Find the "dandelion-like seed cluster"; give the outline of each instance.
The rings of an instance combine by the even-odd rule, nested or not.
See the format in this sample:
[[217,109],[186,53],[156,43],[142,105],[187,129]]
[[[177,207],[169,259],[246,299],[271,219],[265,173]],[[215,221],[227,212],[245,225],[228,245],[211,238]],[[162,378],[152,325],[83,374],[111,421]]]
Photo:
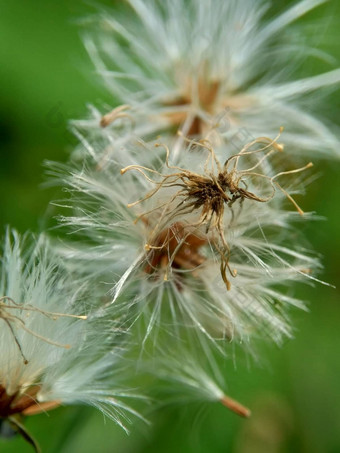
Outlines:
[[138,374],[152,375],[174,400],[218,401],[239,415],[248,417],[251,411],[223,392],[224,377],[219,364],[230,355],[231,343],[241,344],[252,352],[255,339],[264,337],[277,343],[293,335],[289,316],[292,307],[305,308],[305,302],[293,296],[296,284],[316,282],[320,263],[299,233],[298,225],[312,217],[302,209],[305,184],[311,173],[310,151],[314,158],[338,153],[335,126],[325,125],[312,108],[303,109],[305,100],[312,101],[315,90],[337,84],[340,78],[339,68],[317,76],[291,81],[281,67],[288,57],[295,62],[298,36],[292,25],[324,0],[301,0],[271,20],[267,19],[270,4],[266,1],[130,0],[111,17],[106,10],[93,19],[101,31],[86,31],[85,42],[98,71],[119,104],[105,110],[91,107],[91,118],[73,122],[73,129],[80,141],[68,164],[49,163],[49,174],[70,194],[58,221],[70,235],[45,249],[44,240],[23,255],[19,235],[7,233],[2,261],[0,303],[1,338],[4,349],[0,362],[0,417],[12,420],[23,430],[19,418],[64,404],[82,402],[95,406],[122,425],[128,414],[138,414],[123,401],[125,397],[138,396],[119,384]]
[[[124,387],[124,377],[119,375],[125,369],[123,331],[113,319],[109,323],[95,312],[94,307],[89,307],[84,293],[89,291],[84,282],[70,277],[44,236],[35,241],[27,235],[21,238],[16,231],[8,230],[2,250],[0,273],[0,321],[2,325],[0,331],[2,350],[0,361],[0,418],[7,420],[37,448],[35,442],[25,430],[21,422],[23,417],[46,412],[63,404],[85,403],[94,406],[123,426],[124,411],[134,413],[124,401],[129,395],[129,389]],[[96,329],[102,329],[107,334],[99,342],[95,335]]]

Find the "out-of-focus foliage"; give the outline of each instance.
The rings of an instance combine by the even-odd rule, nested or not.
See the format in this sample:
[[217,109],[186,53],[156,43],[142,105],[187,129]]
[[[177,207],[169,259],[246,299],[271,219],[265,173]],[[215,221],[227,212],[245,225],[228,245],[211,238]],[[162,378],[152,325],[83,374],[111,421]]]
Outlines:
[[[111,422],[105,423],[101,415],[88,408],[60,408],[46,415],[39,415],[28,420],[27,426],[47,453],[96,452],[233,452],[238,453],[283,452],[334,453],[340,450],[340,390],[339,329],[340,319],[339,290],[316,284],[303,292],[302,298],[310,302],[310,313],[295,313],[296,338],[279,348],[259,345],[259,364],[244,356],[243,352],[231,350],[231,358],[225,365],[227,379],[233,396],[252,408],[253,415],[248,421],[241,420],[220,405],[163,408],[148,417],[154,422],[152,427],[135,426],[129,438]],[[47,159],[65,161],[76,140],[67,131],[67,120],[85,116],[87,101],[101,106],[102,102],[113,103],[94,74],[92,66],[82,45],[76,21],[94,10],[84,1],[28,0],[24,2],[2,2],[0,9],[0,147],[0,225],[2,234],[7,223],[23,232],[27,229],[39,231],[52,223],[48,220],[57,210],[47,204],[63,195],[54,189],[39,189],[43,179],[42,160]],[[325,270],[321,278],[336,285],[339,274],[339,210],[340,188],[337,162],[316,163],[315,169],[319,177],[308,189],[308,195],[299,200],[305,210],[314,211],[328,220],[314,222],[304,229],[305,236],[323,256]],[[309,14],[301,24],[310,30],[316,20],[322,19],[324,25],[318,28],[313,42],[318,48],[329,52],[338,60],[340,4],[334,0]],[[20,438],[0,441],[0,450],[4,452],[30,452],[31,448]],[[339,93],[334,93],[324,107],[326,114],[336,120],[339,116]],[[314,59],[303,64],[299,70],[311,73],[329,69],[325,61]],[[278,10],[289,2],[281,0],[274,3]]]

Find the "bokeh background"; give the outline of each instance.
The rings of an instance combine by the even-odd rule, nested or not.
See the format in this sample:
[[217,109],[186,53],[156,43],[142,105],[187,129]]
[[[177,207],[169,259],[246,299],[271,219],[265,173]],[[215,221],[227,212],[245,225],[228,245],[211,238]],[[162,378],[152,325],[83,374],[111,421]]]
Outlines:
[[[340,453],[340,315],[339,290],[321,285],[303,288],[302,298],[309,301],[310,313],[294,313],[295,339],[279,347],[263,344],[258,345],[258,363],[239,353],[229,365],[227,375],[228,393],[252,408],[253,416],[248,420],[242,420],[218,404],[176,406],[164,408],[149,416],[153,426],[134,425],[129,436],[93,409],[81,407],[66,407],[28,419],[26,426],[39,441],[44,451],[49,453],[164,452],[227,452],[244,453],[281,452]],[[114,100],[103,88],[82,45],[77,20],[94,12],[94,6],[82,0],[31,0],[6,2],[2,0],[0,6],[0,234],[8,224],[23,232],[27,230],[38,232],[44,229],[55,212],[48,202],[61,196],[56,189],[41,188],[44,180],[42,162],[48,160],[66,161],[76,141],[68,131],[68,119],[85,117],[87,102],[99,106],[104,103],[113,104]],[[308,195],[299,201],[305,210],[313,211],[327,219],[305,224],[303,232],[315,249],[323,255],[324,271],[322,279],[333,284],[339,280],[340,264],[339,229],[340,179],[338,162],[325,160],[315,162],[315,170],[319,177],[308,189]],[[330,53],[335,59],[333,63],[316,59],[303,61],[296,74],[313,74],[339,66],[340,18],[340,1],[334,0],[311,13],[299,23],[317,48]],[[320,101],[320,111],[335,122],[339,121],[340,99],[338,90]],[[30,452],[31,448],[20,438],[0,441],[0,452]],[[272,13],[288,5],[290,1],[276,0]],[[115,5],[114,1],[103,1],[96,4]]]

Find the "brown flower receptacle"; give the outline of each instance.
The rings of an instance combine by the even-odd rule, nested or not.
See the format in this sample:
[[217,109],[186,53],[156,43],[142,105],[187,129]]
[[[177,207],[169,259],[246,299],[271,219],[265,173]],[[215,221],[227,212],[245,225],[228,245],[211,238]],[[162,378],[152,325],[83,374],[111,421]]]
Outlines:
[[205,257],[199,253],[199,248],[206,244],[206,240],[195,235],[186,232],[185,226],[179,223],[174,223],[171,227],[161,232],[152,245],[148,245],[149,252],[147,264],[145,268],[145,273],[152,274],[160,269],[165,270],[165,276],[167,276],[167,269],[169,266],[175,269],[192,270],[194,276],[194,272],[197,267],[204,263]]

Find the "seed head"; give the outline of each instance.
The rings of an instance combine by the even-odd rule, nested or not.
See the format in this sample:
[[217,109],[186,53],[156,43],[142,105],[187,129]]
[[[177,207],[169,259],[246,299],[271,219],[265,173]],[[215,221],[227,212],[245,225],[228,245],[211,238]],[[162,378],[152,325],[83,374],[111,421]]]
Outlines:
[[[278,187],[294,205],[302,216],[303,212],[292,197],[279,184],[276,180],[279,176],[300,172],[310,167],[311,163],[301,168],[277,173],[270,177],[262,171],[264,162],[275,152],[283,152],[283,145],[276,143],[282,132],[282,128],[274,140],[264,137],[257,138],[245,146],[240,152],[229,157],[222,165],[218,159],[211,144],[206,140],[197,141],[186,139],[190,144],[191,150],[195,146],[208,151],[208,156],[205,162],[203,174],[199,174],[183,168],[169,164],[169,148],[165,145],[156,144],[156,147],[163,146],[166,151],[166,167],[174,172],[164,175],[155,170],[139,165],[131,165],[122,169],[121,174],[131,170],[135,170],[142,174],[147,180],[153,183],[156,187],[143,198],[128,205],[132,207],[149,199],[157,194],[161,189],[171,191],[175,188],[175,193],[169,196],[167,200],[154,208],[141,214],[136,220],[142,219],[146,220],[150,214],[157,213],[158,219],[148,238],[146,249],[157,251],[151,261],[157,261],[160,255],[168,254],[167,265],[172,265],[181,260],[184,244],[192,243],[192,237],[197,236],[196,246],[209,241],[220,257],[220,270],[222,278],[229,291],[231,286],[227,274],[227,270],[232,277],[236,277],[238,271],[230,268],[229,263],[231,251],[225,236],[224,216],[226,207],[231,213],[231,224],[235,221],[233,208],[234,202],[239,202],[241,207],[246,199],[261,203],[269,202],[274,196]],[[259,195],[249,190],[248,185],[250,180],[265,181],[269,189],[264,195]],[[239,161],[246,156],[253,156],[261,152],[263,156],[257,159],[256,163],[245,169],[239,169]],[[159,176],[159,180],[155,180],[147,174]],[[174,227],[177,232],[177,236],[174,243]],[[184,267],[188,267],[188,262],[184,260]],[[254,149],[257,144],[261,147]],[[164,278],[167,279],[167,271]]]

